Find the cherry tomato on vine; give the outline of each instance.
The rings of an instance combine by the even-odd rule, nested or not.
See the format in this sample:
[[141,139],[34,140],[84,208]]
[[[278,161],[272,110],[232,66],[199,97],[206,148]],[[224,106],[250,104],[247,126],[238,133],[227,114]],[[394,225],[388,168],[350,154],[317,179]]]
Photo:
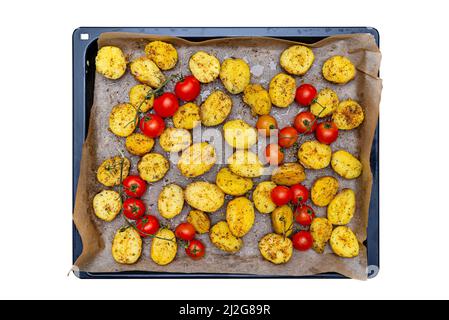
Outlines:
[[263,115],[258,118],[257,124],[256,122],[256,127],[258,130],[262,130],[264,132],[265,136],[269,137],[271,134],[271,130],[277,129],[278,127],[277,122],[275,118],[269,115]]
[[298,133],[295,128],[291,127],[285,127],[279,131],[278,143],[281,147],[286,148],[293,146],[296,142],[298,138]]
[[309,134],[315,131],[316,128],[318,124],[316,120],[316,118],[311,112],[305,111],[300,113],[295,117],[294,122],[294,126],[297,131],[301,134]]
[[292,203],[296,205],[305,203],[308,200],[309,196],[309,192],[307,188],[301,184],[298,184],[291,186],[290,189],[292,193]]
[[179,106],[178,100],[175,94],[168,92],[167,92],[154,99],[154,101],[153,108],[157,115],[158,115],[163,118],[169,117],[173,116],[176,112],[178,110]]
[[151,215],[146,215],[142,217],[136,222],[136,227],[141,237],[146,237],[154,234],[158,231],[160,226],[158,220],[155,216]]
[[328,121],[320,123],[317,127],[315,133],[318,141],[324,144],[330,144],[337,140],[338,136],[338,129],[334,122]]
[[123,206],[123,213],[126,217],[127,218],[131,220],[136,220],[143,216],[145,213],[146,208],[145,205],[142,200],[134,198],[129,198],[124,201]]
[[271,192],[271,198],[274,203],[278,206],[281,206],[287,204],[291,201],[292,197],[292,193],[290,189],[288,187],[284,186],[276,186]]
[[145,181],[138,176],[129,176],[123,180],[123,185],[125,193],[129,196],[138,198],[142,196],[145,192],[147,188],[147,185]]
[[199,240],[194,239],[190,241],[189,241],[188,245],[185,250],[187,255],[192,258],[192,259],[197,260],[201,258],[205,255],[205,247],[203,243]]
[[194,239],[195,235],[195,229],[192,224],[191,224],[187,222],[183,222],[178,225],[175,230],[175,234],[177,238],[187,241]]
[[180,81],[175,84],[175,92],[176,96],[182,100],[187,101],[192,101],[196,99],[200,92],[201,88],[200,82],[199,82],[194,76],[190,75],[185,77]]
[[311,207],[306,205],[303,205],[296,208],[295,217],[296,222],[303,226],[308,226],[313,222],[311,221],[315,218],[315,214],[314,211]]
[[293,247],[298,250],[301,251],[306,251],[310,249],[312,247],[313,243],[313,238],[309,231],[300,231],[296,233],[295,233],[292,238]]
[[144,135],[149,136],[147,137],[155,138],[161,135],[163,132],[165,128],[165,124],[163,119],[159,116],[154,114],[145,114],[140,121],[140,129]]
[[317,91],[315,87],[313,85],[309,84],[302,84],[297,88],[295,96],[295,99],[298,104],[305,107],[310,105],[316,97],[317,95]]
[[270,144],[266,147],[265,152],[265,154],[267,162],[271,165],[278,165],[283,162],[284,156],[284,154],[282,150],[279,145],[275,144]]

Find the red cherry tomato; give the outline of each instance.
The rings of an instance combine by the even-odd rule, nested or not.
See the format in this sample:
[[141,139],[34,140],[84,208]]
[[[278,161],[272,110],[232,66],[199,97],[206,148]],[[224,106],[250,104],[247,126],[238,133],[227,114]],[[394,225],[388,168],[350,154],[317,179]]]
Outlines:
[[318,124],[316,120],[316,118],[311,112],[305,111],[300,113],[295,117],[294,124],[295,129],[301,134],[309,134],[313,132],[316,128]]
[[179,106],[178,100],[174,93],[166,92],[161,95],[154,100],[153,108],[157,115],[158,115],[163,118],[169,117],[173,116],[176,112],[178,110]]
[[311,221],[315,218],[315,214],[314,211],[310,206],[304,205],[303,206],[299,206],[296,210],[295,217],[296,222],[303,226],[308,226],[313,222]]
[[192,259],[197,260],[201,258],[205,255],[205,248],[204,244],[201,241],[194,239],[190,241],[189,242],[189,243],[185,250],[187,255],[192,258]]
[[300,231],[296,233],[295,233],[292,238],[292,243],[294,248],[300,251],[306,251],[310,249],[312,247],[313,243],[313,239],[309,231]]
[[320,123],[317,127],[315,133],[318,141],[324,144],[330,144],[337,140],[338,136],[338,129],[334,122],[328,121]]
[[141,237],[146,237],[154,234],[158,231],[160,226],[158,220],[155,216],[151,215],[146,215],[142,217],[136,222],[136,227]]
[[146,211],[145,205],[142,200],[134,198],[129,198],[124,201],[123,206],[123,213],[126,217],[127,218],[131,220],[136,220],[143,216],[145,213],[145,209]]
[[290,189],[288,187],[284,186],[276,186],[271,192],[271,198],[274,203],[278,206],[281,206],[287,204],[291,201],[292,197],[292,193]]
[[155,138],[161,135],[163,132],[165,128],[165,124],[163,119],[157,115],[153,114],[146,114],[140,121],[140,129],[144,135],[149,136],[147,137]]
[[294,145],[296,142],[298,138],[298,133],[295,128],[291,127],[285,127],[279,131],[279,135],[278,142],[279,145],[284,148],[288,148]]
[[138,198],[142,196],[145,192],[147,188],[146,182],[138,176],[129,176],[123,180],[123,184],[125,193],[129,196]]
[[296,205],[305,203],[308,200],[309,196],[309,192],[307,188],[301,184],[298,184],[291,186],[290,189],[292,193],[292,203]]
[[192,224],[191,224],[187,222],[182,222],[184,223],[181,223],[176,227],[175,234],[177,238],[187,241],[194,239],[195,235],[195,229]]
[[296,92],[295,99],[298,104],[302,106],[309,106],[317,96],[317,91],[316,89],[313,85],[309,84],[302,84],[297,88]]
[[278,165],[283,162],[284,156],[284,154],[279,145],[275,144],[269,144],[266,148],[265,152],[266,160],[272,165]]
[[182,100],[187,101],[191,101],[195,100],[198,95],[199,95],[201,87],[200,83],[194,76],[190,75],[185,77],[175,85],[175,92],[176,96]]
[[271,134],[271,130],[277,129],[279,127],[275,118],[269,115],[263,115],[258,118],[258,120],[256,124],[256,128],[261,131],[264,132],[265,136],[269,137]]

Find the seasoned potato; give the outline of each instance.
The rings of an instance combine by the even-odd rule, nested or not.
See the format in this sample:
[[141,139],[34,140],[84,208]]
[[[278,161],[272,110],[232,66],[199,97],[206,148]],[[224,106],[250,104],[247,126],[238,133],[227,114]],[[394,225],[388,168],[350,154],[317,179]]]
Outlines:
[[298,157],[300,162],[305,168],[318,170],[325,168],[330,164],[332,153],[331,147],[329,145],[323,144],[317,141],[309,141],[304,143],[303,143],[299,149],[298,153]]
[[331,165],[334,171],[338,174],[344,178],[349,179],[354,179],[360,176],[362,172],[362,168],[363,168],[362,164],[358,159],[348,152],[344,150],[340,150],[335,152],[334,152],[332,156]]
[[344,225],[348,224],[351,220],[355,212],[356,204],[356,200],[354,191],[350,189],[345,189],[338,193],[335,197],[330,203],[327,209],[327,216],[329,221],[334,225]]
[[192,138],[190,133],[187,129],[170,128],[166,128],[159,138],[159,142],[163,150],[167,152],[178,152],[183,150],[190,146],[192,142]]
[[294,78],[284,73],[280,73],[274,77],[270,82],[269,87],[269,93],[271,101],[275,106],[285,108],[287,107],[294,101],[296,89],[296,83]]
[[286,236],[290,236],[293,230],[293,211],[291,207],[287,205],[282,205],[284,206],[277,207],[271,214],[272,225],[275,233],[280,234]]
[[151,258],[156,264],[161,265],[166,265],[172,262],[176,256],[177,250],[177,244],[176,239],[174,233],[170,230],[166,228],[161,228],[155,235],[152,241],[151,246]]
[[162,70],[169,70],[175,67],[178,60],[178,54],[176,48],[172,44],[160,41],[152,41],[145,46],[145,52],[148,57]]
[[227,118],[230,113],[232,109],[232,99],[222,91],[216,90],[210,94],[202,104],[200,110],[200,116],[202,124],[206,126],[215,126],[221,124]]
[[133,264],[137,262],[141,255],[142,251],[142,240],[139,234],[133,227],[129,226],[129,227],[119,229],[116,233],[113,240],[112,247],[112,255],[115,261],[121,264]]
[[354,100],[349,99],[341,102],[338,106],[332,117],[332,119],[338,128],[342,130],[350,130],[356,128],[361,125],[364,119],[364,113],[362,107]]
[[359,255],[359,244],[357,239],[355,235],[349,227],[343,226],[339,226],[334,229],[331,236],[330,240],[330,244],[332,249],[335,254],[341,257],[346,258],[351,258],[355,257]]
[[258,133],[256,129],[248,124],[242,120],[232,120],[227,122],[223,126],[224,138],[228,144],[234,148],[239,149],[248,149],[252,146],[257,143]]
[[223,206],[225,194],[223,192],[219,187],[214,184],[208,182],[202,181],[197,181],[189,184],[186,188],[184,193],[186,202],[192,207],[196,209],[201,211],[210,213],[214,212],[218,210]]
[[225,88],[232,94],[237,94],[243,92],[246,87],[250,82],[250,69],[248,64],[244,60],[237,58],[228,58],[223,61],[219,75],[222,82]]
[[276,184],[270,181],[265,181],[258,184],[253,193],[253,199],[256,209],[261,213],[267,214],[272,212],[277,207],[274,203],[271,198],[271,192],[276,186]]
[[282,264],[287,263],[290,259],[292,255],[293,251],[293,247],[292,243],[290,239],[281,235],[273,233],[269,233],[262,238],[259,242],[259,249],[263,258],[275,264]]
[[226,214],[226,220],[228,224],[230,230],[233,235],[237,237],[242,237],[249,232],[253,225],[255,220],[255,214],[253,204],[251,201],[244,197],[239,197],[232,200],[228,203]]
[[143,134],[139,133],[134,133],[130,135],[126,138],[126,140],[125,145],[127,149],[131,154],[141,156],[145,154],[150,152],[154,145],[154,139],[151,138]]
[[210,220],[209,216],[205,213],[201,211],[197,210],[191,210],[187,216],[187,222],[188,222],[193,225],[194,228],[197,233],[202,234],[209,232],[210,226]]
[[134,60],[130,63],[130,68],[131,72],[138,81],[144,84],[146,84],[153,88],[159,88],[164,82],[166,80],[165,77],[158,67],[150,58],[146,57],[141,57]]
[[325,79],[331,82],[338,84],[344,84],[350,81],[355,77],[356,71],[355,67],[350,60],[346,57],[337,55],[332,57],[325,61],[322,68],[322,72]]
[[310,231],[313,239],[313,244],[312,248],[318,253],[323,253],[327,242],[328,242],[331,236],[333,228],[332,223],[328,219],[320,217],[316,217],[312,222],[310,227]]
[[115,219],[116,216],[120,213],[122,206],[122,200],[119,193],[115,191],[111,190],[103,190],[96,194],[93,199],[93,207],[95,215],[99,218],[105,221],[109,222]]
[[242,177],[233,173],[229,168],[222,168],[217,174],[216,179],[216,183],[219,188],[225,193],[229,195],[236,196],[240,196],[246,194],[253,186],[253,181],[249,178]]
[[192,145],[183,151],[177,165],[181,173],[185,176],[191,178],[199,176],[209,171],[213,167],[217,160],[215,150],[213,146],[206,142],[196,143]]
[[117,185],[120,185],[123,180],[128,176],[130,167],[130,163],[129,159],[120,157],[121,156],[116,156],[105,160],[99,167],[97,171],[97,180],[104,185],[110,187]]
[[236,237],[232,234],[228,225],[226,221],[221,221],[211,227],[209,235],[211,242],[218,248],[223,251],[231,253],[235,253],[239,251],[242,247],[243,243],[242,239]]
[[179,108],[173,116],[173,123],[176,128],[191,130],[201,123],[200,108],[194,103],[189,102],[179,107]]
[[339,103],[339,99],[337,93],[331,89],[327,88],[323,88],[325,89],[320,90],[317,96],[316,101],[318,102],[311,103],[310,110],[316,117],[321,118],[325,117],[333,113],[337,108]]
[[109,127],[112,132],[116,135],[122,137],[127,137],[133,133],[138,123],[137,112],[136,108],[133,105],[126,103],[122,104],[119,104],[113,107],[109,117]]
[[305,74],[309,70],[313,63],[315,58],[313,52],[310,48],[300,45],[295,45],[290,47],[283,51],[280,57],[280,64],[287,72],[291,74],[300,76]]
[[251,109],[253,115],[267,115],[270,113],[272,105],[270,97],[268,91],[264,89],[261,85],[257,84],[249,84],[244,91],[243,100]]
[[137,84],[130,89],[129,94],[129,98],[130,102],[135,108],[141,112],[146,112],[150,110],[153,106],[154,100],[154,95],[152,94],[150,98],[146,98],[148,94],[151,89],[151,87],[144,84]]
[[189,63],[189,67],[192,73],[197,80],[203,83],[209,83],[215,80],[219,76],[220,70],[220,63],[218,59],[214,56],[203,51],[198,51],[190,57]]
[[184,193],[183,189],[179,186],[175,184],[170,184],[165,186],[164,186],[158,197],[158,209],[161,216],[167,219],[171,219],[181,213],[184,205]]
[[314,183],[311,190],[311,200],[315,205],[323,207],[328,205],[338,192],[339,185],[338,180],[333,177],[329,176],[325,176],[317,179]]
[[302,165],[298,163],[285,163],[275,169],[272,174],[272,178],[271,178],[273,182],[279,185],[291,186],[300,183],[306,179],[305,171]]
[[250,151],[244,150],[237,150],[228,160],[228,164],[231,171],[236,174],[243,177],[252,178],[259,177],[264,173],[264,168],[257,155]]
[[126,69],[126,59],[121,49],[117,47],[111,46],[105,46],[100,48],[97,54],[95,62],[96,62],[96,71],[101,74],[107,78],[115,80],[121,77],[125,73]]
[[148,153],[141,158],[137,166],[140,177],[144,180],[150,183],[158,181],[162,179],[169,170],[169,164],[168,160],[164,158],[161,154],[155,153]]

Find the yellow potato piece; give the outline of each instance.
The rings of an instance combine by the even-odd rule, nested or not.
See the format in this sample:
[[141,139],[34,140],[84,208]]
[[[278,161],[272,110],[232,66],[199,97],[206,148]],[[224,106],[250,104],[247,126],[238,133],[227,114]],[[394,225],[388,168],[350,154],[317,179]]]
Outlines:
[[261,85],[257,84],[249,84],[244,91],[243,101],[251,108],[253,115],[267,115],[270,113],[272,106],[271,100],[268,91],[264,89]]
[[296,83],[294,78],[288,75],[283,73],[279,73],[270,81],[269,88],[269,93],[272,104],[278,107],[285,108],[287,107],[294,101],[296,89]]
[[214,212],[218,210],[223,206],[224,202],[225,195],[221,189],[216,185],[208,182],[202,181],[197,181],[189,184],[186,188],[184,193],[186,202],[193,208],[201,211],[210,213]]
[[245,194],[253,188],[253,183],[251,179],[242,177],[235,174],[228,168],[222,168],[217,174],[216,179],[216,183],[219,188],[225,193],[229,195],[236,196],[240,196]]
[[225,88],[232,94],[237,94],[243,92],[245,88],[249,85],[250,81],[250,69],[248,64],[244,60],[237,58],[229,58],[224,60],[222,64],[219,76]]
[[164,266],[170,263],[175,259],[177,251],[177,244],[176,239],[174,233],[170,230],[165,228],[161,228],[155,235],[152,241],[150,254],[151,258],[156,264]]
[[310,231],[313,239],[313,244],[312,248],[318,253],[323,253],[326,245],[330,238],[333,230],[332,223],[328,219],[320,217],[316,217],[312,222],[310,227]]
[[295,185],[300,183],[306,179],[306,174],[304,169],[302,165],[298,163],[285,163],[275,169],[272,174],[272,180],[275,184],[289,186]]
[[331,165],[334,171],[341,176],[346,179],[354,179],[360,176],[362,172],[363,168],[362,163],[358,159],[348,152],[344,150],[340,150],[335,152],[334,152],[332,156]]
[[293,247],[292,243],[290,239],[281,235],[273,233],[269,233],[262,238],[259,242],[259,249],[264,259],[269,261],[274,264],[283,264],[288,262],[291,258],[293,251]]
[[134,133],[130,135],[126,138],[126,140],[125,145],[127,149],[131,154],[141,156],[150,152],[154,145],[154,139],[151,138],[143,134],[139,133]]
[[351,258],[355,257],[359,255],[359,245],[358,240],[355,235],[351,229],[345,226],[339,226],[334,229],[331,236],[330,240],[330,244],[332,249],[335,254],[341,257],[346,258]]
[[104,185],[108,187],[111,187],[116,185],[120,185],[123,180],[128,176],[130,167],[130,163],[129,159],[120,157],[121,156],[116,156],[105,160],[99,167],[97,171],[97,180]]
[[242,237],[248,233],[254,224],[255,218],[253,203],[245,197],[239,197],[232,200],[228,203],[226,214],[226,220],[228,224],[230,230],[233,235],[237,237]]
[[119,104],[113,107],[109,117],[109,129],[116,135],[122,137],[126,137],[132,134],[137,126],[138,120],[137,115],[137,111],[133,105],[125,103],[126,104]]
[[147,97],[148,93],[153,89],[149,86],[142,84],[137,84],[130,89],[129,94],[129,98],[130,102],[135,108],[137,110],[141,112],[146,112],[150,110],[153,106],[154,101],[154,97],[153,93],[148,99]]
[[219,249],[226,252],[231,253],[235,253],[239,251],[243,247],[243,243],[242,239],[234,236],[231,232],[228,225],[226,221],[221,221],[211,227],[209,234],[211,242]]
[[323,118],[333,113],[337,108],[339,103],[339,99],[337,93],[331,89],[327,88],[323,88],[325,89],[320,90],[317,96],[316,101],[318,102],[311,103],[310,110],[312,114],[319,118]]
[[311,199],[314,204],[318,206],[323,207],[327,206],[335,196],[337,194],[339,186],[338,180],[333,177],[329,176],[325,176],[317,179],[314,183],[311,190]]
[[183,151],[179,159],[177,164],[178,168],[183,175],[190,178],[196,177],[202,175],[207,172],[213,167],[217,160],[215,149],[213,146],[206,142],[196,143],[192,145]]
[[141,255],[142,251],[142,240],[139,234],[133,227],[129,226],[130,227],[119,229],[115,234],[112,245],[112,255],[115,261],[121,264],[133,264],[137,262]]
[[271,198],[271,192],[277,185],[273,182],[269,181],[265,181],[258,184],[253,193],[253,198],[256,209],[261,213],[266,214],[273,212],[277,208]]
[[228,164],[231,171],[236,174],[243,177],[252,178],[260,177],[264,172],[264,168],[262,164],[257,155],[250,151],[244,150],[237,150],[228,160]]
[[169,164],[168,160],[164,158],[161,154],[155,153],[148,153],[141,158],[137,166],[140,177],[144,180],[150,183],[158,181],[162,179],[169,170]]
[[354,64],[346,57],[337,55],[332,57],[325,61],[322,68],[322,72],[325,79],[331,82],[338,84],[345,84],[355,78],[356,70]]
[[192,138],[190,133],[187,129],[170,128],[166,128],[159,138],[159,142],[163,150],[167,152],[179,152],[185,149],[190,146],[192,142]]
[[329,221],[334,225],[345,225],[349,223],[352,219],[354,215],[356,207],[356,200],[354,191],[350,189],[344,189],[334,197],[334,198],[330,203],[327,209],[327,216]]
[[120,78],[125,73],[126,69],[126,59],[121,49],[117,47],[111,46],[105,46],[100,48],[98,52],[95,60],[96,64],[96,71],[101,74],[107,78],[115,80]]
[[280,64],[284,70],[291,74],[301,76],[305,74],[309,70],[313,63],[315,58],[313,52],[310,48],[300,45],[295,45],[290,47],[283,51],[280,57]]
[[287,237],[291,235],[293,231],[293,211],[291,207],[287,205],[282,206],[278,207],[271,213],[271,219],[273,228],[275,233],[280,234]]
[[299,149],[298,154],[299,161],[305,168],[318,170],[326,168],[330,164],[332,153],[331,147],[325,144],[323,144],[317,141],[309,141],[302,144]]
[[145,46],[145,52],[148,57],[162,70],[169,70],[175,67],[178,60],[178,54],[176,48],[172,44],[160,41],[152,41]]
[[111,190],[103,190],[95,195],[93,201],[93,206],[95,215],[99,218],[105,221],[109,222],[115,219],[115,218],[120,212],[122,208],[122,200],[119,193],[115,191]]
[[197,210],[191,210],[187,216],[187,222],[188,222],[194,226],[196,232],[200,234],[203,234],[209,232],[210,228],[210,223],[211,225],[210,219],[207,214],[201,211]]
[[141,57],[134,60],[130,64],[130,68],[131,72],[138,81],[144,84],[148,85],[153,88],[160,88],[166,79],[165,77],[156,64],[149,58],[145,56],[146,57]]
[[199,51],[192,55],[189,61],[189,67],[192,73],[197,80],[203,83],[209,83],[215,80],[219,76],[220,70],[220,63],[218,59],[214,56],[203,51]]
[[173,218],[181,213],[184,205],[184,193],[183,189],[179,186],[175,184],[170,184],[165,186],[164,186],[158,197],[158,209],[161,216],[167,219]]
[[223,127],[224,134],[224,138],[227,143],[234,148],[239,149],[248,149],[257,143],[258,133],[256,129],[244,121],[242,120],[232,120],[225,123]]
[[216,90],[209,95],[206,99],[201,106],[200,111],[200,116],[202,124],[206,126],[215,126],[220,124],[226,120],[230,113],[232,109],[232,99],[226,94],[220,90]]
[[363,108],[354,100],[349,99],[341,102],[338,106],[332,117],[332,119],[336,125],[340,130],[349,130],[354,129],[360,126],[364,120],[364,115]]
[[197,126],[201,123],[200,108],[194,103],[189,102],[179,107],[175,114],[173,116],[173,123],[176,128],[191,130]]

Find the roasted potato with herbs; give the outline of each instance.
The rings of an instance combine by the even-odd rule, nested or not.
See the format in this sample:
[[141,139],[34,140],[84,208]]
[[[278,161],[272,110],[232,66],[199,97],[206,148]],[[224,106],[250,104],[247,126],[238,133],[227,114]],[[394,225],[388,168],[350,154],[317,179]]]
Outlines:
[[192,145],[183,151],[177,165],[182,175],[186,177],[191,178],[199,176],[209,171],[213,167],[217,160],[215,150],[213,146],[206,142],[196,143]]
[[189,63],[189,67],[193,75],[196,79],[202,83],[209,83],[215,80],[219,76],[220,70],[220,61],[214,56],[203,51],[198,51],[190,57]]
[[126,59],[121,49],[117,47],[111,46],[105,46],[100,48],[98,52],[95,60],[96,66],[96,71],[101,74],[105,77],[112,80],[119,79],[125,73],[127,64]]
[[312,236],[313,240],[313,244],[312,248],[318,253],[323,253],[325,249],[326,244],[329,240],[331,236],[333,229],[332,223],[328,219],[320,217],[316,217],[318,218],[313,219],[310,227],[310,232]]
[[228,164],[231,171],[236,174],[243,177],[252,178],[263,176],[264,168],[262,164],[257,155],[250,151],[246,150],[237,150],[228,160]]
[[150,98],[146,98],[150,90],[152,90],[151,87],[144,84],[137,84],[130,89],[129,94],[129,98],[130,102],[136,109],[137,110],[141,112],[146,112],[150,110],[153,106],[154,100],[154,95],[150,95],[152,96]]
[[359,255],[359,245],[358,240],[353,232],[349,227],[343,226],[339,226],[334,229],[331,236],[330,240],[330,244],[332,249],[335,254],[341,257],[346,258],[351,258],[355,257]]
[[225,193],[229,195],[236,196],[240,196],[246,194],[253,186],[253,181],[249,178],[242,177],[233,173],[229,168],[222,168],[217,174],[216,179],[216,183],[219,188]]
[[344,189],[339,193],[337,194],[329,204],[327,210],[327,216],[329,221],[334,225],[345,225],[349,223],[353,217],[355,212],[356,206],[356,199],[354,191],[350,189]]
[[252,227],[254,223],[255,219],[255,214],[253,204],[251,201],[244,197],[239,197],[232,200],[228,203],[226,214],[226,220],[228,224],[230,230],[233,235],[237,237],[242,237],[248,233]]
[[316,98],[316,102],[313,102],[310,107],[310,112],[319,118],[323,118],[333,113],[337,108],[339,104],[339,99],[337,94],[334,90],[327,88],[323,88],[325,89],[320,90]]
[[164,158],[161,154],[155,153],[148,153],[141,158],[137,165],[138,171],[141,178],[149,183],[158,181],[162,179],[169,170],[169,164],[168,160]]
[[341,102],[338,106],[332,117],[333,121],[340,130],[349,130],[354,129],[360,126],[364,120],[364,115],[363,108],[354,100],[349,99]]
[[197,210],[193,210],[188,213],[187,218],[187,222],[188,222],[193,225],[194,228],[197,233],[202,234],[209,232],[210,228],[210,224],[211,224],[209,216],[205,213],[201,211]]
[[154,145],[154,139],[151,138],[143,134],[139,133],[133,133],[126,138],[125,146],[130,153],[134,155],[141,156],[150,152]]
[[113,107],[109,117],[109,128],[111,132],[120,137],[127,137],[133,133],[137,125],[138,121],[137,112],[136,108],[132,105],[127,103],[122,103],[124,104],[119,104]]
[[333,177],[329,176],[325,176],[317,179],[314,183],[311,189],[311,199],[314,204],[318,206],[323,207],[327,206],[332,200],[338,192],[339,184],[338,180]]
[[133,264],[137,262],[141,255],[142,251],[142,240],[138,232],[132,227],[128,226],[129,227],[119,229],[116,233],[113,240],[112,247],[112,255],[115,261],[121,264]]
[[184,194],[186,202],[193,208],[201,211],[210,213],[214,212],[218,210],[223,206],[224,202],[225,195],[221,189],[216,185],[208,182],[202,181],[196,181],[198,182],[193,182],[186,186]]
[[280,64],[284,70],[293,75],[301,76],[305,74],[309,70],[313,63],[315,58],[313,51],[309,48],[305,46],[299,45],[295,45],[290,47],[283,51],[280,57]]
[[354,79],[356,72],[355,66],[353,64],[347,57],[337,55],[332,57],[325,61],[322,68],[322,72],[325,79],[333,83],[340,84],[345,84]]
[[287,237],[291,235],[293,231],[293,221],[294,217],[293,215],[293,211],[291,207],[287,205],[282,206],[278,207],[271,213],[271,219],[273,228],[275,233],[280,234]]
[[250,68],[248,64],[244,60],[237,58],[228,58],[223,61],[220,71],[219,75],[222,82],[225,88],[232,94],[238,94],[244,91],[245,88],[249,85],[251,76],[250,72]]
[[268,91],[263,88],[260,84],[249,84],[244,91],[243,100],[251,109],[253,115],[267,115],[270,113],[272,106],[271,100]]
[[200,116],[202,124],[206,126],[215,126],[220,124],[224,122],[231,112],[233,103],[231,98],[226,94],[220,90],[216,90],[210,94],[202,104],[200,108]]
[[171,184],[164,186],[159,195],[158,200],[158,209],[161,216],[167,219],[173,218],[182,212],[184,204],[184,193],[183,189],[179,186],[175,184]]
[[175,67],[178,60],[178,54],[176,48],[172,44],[160,41],[152,41],[145,46],[145,52],[148,57],[162,70],[169,70]]
[[294,101],[296,89],[296,83],[294,78],[288,75],[283,73],[279,73],[270,81],[269,88],[269,93],[272,104],[278,107],[285,108],[287,107]]
[[227,122],[223,125],[224,137],[225,141],[231,146],[236,149],[248,149],[257,143],[258,137],[258,133],[256,129],[244,121],[242,120],[232,120]]
[[104,185],[108,187],[117,186],[115,185],[120,185],[123,180],[128,176],[130,167],[130,163],[129,159],[120,156],[116,156],[105,160],[99,167],[97,171],[97,180]]
[[120,212],[122,208],[122,201],[121,197],[119,193],[113,190],[103,190],[96,194],[93,199],[93,207],[95,215],[102,220],[109,222],[115,219],[115,218]]
[[300,146],[298,153],[298,157],[299,161],[305,168],[318,170],[326,168],[330,164],[332,153],[331,147],[329,145],[323,144],[317,141],[307,141]]
[[354,179],[360,176],[363,168],[362,163],[358,159],[348,152],[344,150],[341,150],[334,152],[332,156],[331,165],[334,171],[341,176],[346,179]]
[[156,264],[164,266],[172,262],[176,256],[177,250],[177,244],[176,240],[175,235],[172,231],[166,228],[161,228],[155,235],[152,241],[151,246],[151,253],[150,251],[151,258]]
[[273,170],[271,179],[275,184],[280,185],[291,186],[300,183],[306,179],[306,174],[304,169],[302,165],[298,163],[285,163]]
[[258,184],[253,193],[253,200],[256,208],[260,213],[267,214],[273,212],[276,208],[276,204],[272,201],[271,196],[271,192],[277,185],[273,182],[269,181],[265,181]]
[[163,150],[167,152],[179,152],[185,149],[190,146],[192,142],[192,138],[190,133],[187,129],[170,128],[166,128],[159,138],[159,142]]
[[143,56],[134,60],[130,64],[130,68],[131,72],[136,79],[137,80],[142,83],[148,85],[153,88],[160,88],[166,79],[165,77],[156,64],[148,57]]
[[232,234],[227,222],[221,221],[211,227],[209,234],[210,239],[212,243],[219,249],[226,252],[231,253],[235,253],[239,251],[243,246],[243,242],[241,238],[236,237]]
[[176,128],[191,130],[197,126],[201,123],[200,108],[194,103],[190,102],[180,106],[179,108],[173,116],[173,123]]
[[262,238],[259,242],[259,249],[263,258],[264,258],[274,264],[282,264],[287,263],[291,259],[293,251],[293,247],[292,243],[290,239],[281,235],[274,233],[269,233]]

